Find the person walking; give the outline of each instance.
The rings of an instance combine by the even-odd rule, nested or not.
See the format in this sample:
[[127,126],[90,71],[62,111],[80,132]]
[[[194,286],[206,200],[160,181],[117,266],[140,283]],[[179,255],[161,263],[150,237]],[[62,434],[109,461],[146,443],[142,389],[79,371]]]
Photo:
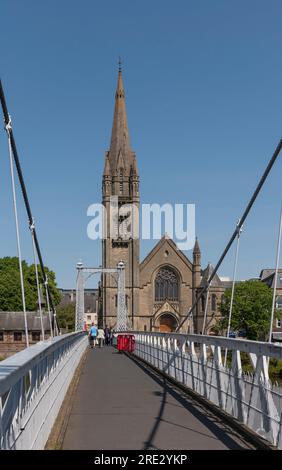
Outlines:
[[105,339],[105,343],[107,346],[110,345],[110,339],[111,335],[110,330],[106,324],[106,326],[104,330]]
[[98,344],[100,348],[104,345],[105,338],[104,331],[102,328],[99,328],[98,330],[97,341],[98,339]]
[[94,323],[93,321],[89,333],[89,339],[90,347],[93,348],[94,348],[96,344],[97,332],[98,332],[97,328]]
[[114,332],[112,328],[110,328],[110,345],[113,346],[113,344],[115,336]]

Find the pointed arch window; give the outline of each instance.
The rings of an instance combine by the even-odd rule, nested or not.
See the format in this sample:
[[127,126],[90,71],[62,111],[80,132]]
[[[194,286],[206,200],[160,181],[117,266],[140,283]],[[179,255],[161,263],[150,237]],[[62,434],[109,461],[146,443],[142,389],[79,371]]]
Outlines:
[[212,294],[211,303],[211,305],[212,311],[216,311],[217,307],[217,299],[216,294]]
[[133,183],[132,179],[133,175],[133,168],[131,164],[130,169],[130,171],[129,176],[130,174],[129,183],[129,188],[130,196],[134,195],[133,194]]
[[204,295],[202,295],[201,300],[201,309],[204,313],[205,310],[205,308],[206,296]]
[[168,300],[175,301],[179,301],[179,277],[175,271],[171,267],[166,266],[161,268],[158,273],[155,280],[155,301],[163,301]]
[[123,181],[124,173],[122,168],[120,168],[119,173],[119,190],[120,194],[123,194]]

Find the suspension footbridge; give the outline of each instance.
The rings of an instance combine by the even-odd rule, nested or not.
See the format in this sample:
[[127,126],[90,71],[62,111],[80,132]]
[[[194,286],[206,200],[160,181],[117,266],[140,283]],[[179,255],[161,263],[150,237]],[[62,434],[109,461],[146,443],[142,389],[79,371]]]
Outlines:
[[[43,341],[31,346],[28,342],[28,328],[25,320],[26,349],[0,362],[0,448],[8,450],[56,448],[68,449],[219,449],[282,448],[282,388],[270,381],[268,367],[270,359],[282,360],[282,347],[271,342],[271,318],[269,342],[261,342],[229,338],[230,320],[226,337],[213,337],[203,334],[186,334],[183,327],[203,295],[208,293],[212,280],[236,238],[238,247],[242,227],[281,150],[282,140],[277,146],[249,202],[217,264],[176,332],[168,333],[133,331],[127,316],[124,283],[124,266],[122,262],[106,271],[100,268],[86,268],[81,263],[77,265],[76,329],[74,333],[59,335],[59,328],[29,201],[2,85],[0,85],[0,95],[8,143],[23,309],[26,321],[25,299],[15,177],[18,176],[32,240],[39,307],[42,303],[37,265],[39,265],[45,288],[51,335],[47,340],[41,320]],[[116,333],[135,335],[135,351],[121,355],[113,346],[90,349],[83,323],[84,313],[84,285],[87,278],[96,272],[115,276],[117,283],[117,318]],[[247,355],[252,364],[253,373],[243,372],[242,355]],[[277,251],[276,280],[277,275],[281,235],[281,223]],[[235,280],[238,253],[237,249],[233,272]],[[230,358],[227,362],[227,350]]]

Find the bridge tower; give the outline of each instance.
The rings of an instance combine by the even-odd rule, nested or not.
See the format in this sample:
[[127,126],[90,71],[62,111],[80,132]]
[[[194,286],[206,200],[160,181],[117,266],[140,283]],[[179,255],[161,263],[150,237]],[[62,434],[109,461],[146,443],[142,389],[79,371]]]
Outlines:
[[[131,148],[128,128],[121,66],[119,66],[117,87],[115,95],[115,104],[110,149],[106,152],[102,186],[102,202],[105,208],[104,231],[104,237],[102,243],[102,258],[103,268],[109,268],[116,267],[119,262],[123,261],[125,265],[125,300],[129,318],[134,329],[134,317],[139,315],[139,229],[138,225],[139,197],[139,176],[135,154]],[[114,278],[102,274],[101,286],[103,325],[113,326],[116,324],[117,300],[117,286]]]

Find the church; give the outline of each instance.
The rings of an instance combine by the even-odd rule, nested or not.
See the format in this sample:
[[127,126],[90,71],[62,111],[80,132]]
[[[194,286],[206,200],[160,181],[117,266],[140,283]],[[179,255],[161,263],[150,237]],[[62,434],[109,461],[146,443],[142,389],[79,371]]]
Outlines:
[[[172,239],[165,235],[158,242],[146,257],[140,262],[140,241],[139,236],[125,238],[112,235],[110,228],[110,215],[111,197],[118,196],[118,221],[123,220],[125,212],[123,209],[129,204],[139,208],[140,202],[139,186],[140,182],[136,156],[131,147],[127,118],[121,66],[119,67],[110,148],[106,153],[102,185],[102,201],[106,215],[106,235],[102,242],[102,268],[113,268],[122,260],[125,264],[125,282],[126,304],[129,319],[134,330],[169,332],[175,331],[190,309],[199,289],[205,285],[213,267],[209,264],[204,270],[201,265],[201,251],[197,238],[193,251],[192,261],[178,248]],[[108,275],[102,274],[100,290],[100,323],[114,327],[116,323],[117,301],[117,288],[115,279]],[[209,290],[205,334],[213,334],[213,326],[220,315],[219,307],[225,289],[231,285],[230,281],[215,275]],[[205,309],[206,299],[203,295],[189,320],[183,325],[182,332],[200,333],[202,331]]]

